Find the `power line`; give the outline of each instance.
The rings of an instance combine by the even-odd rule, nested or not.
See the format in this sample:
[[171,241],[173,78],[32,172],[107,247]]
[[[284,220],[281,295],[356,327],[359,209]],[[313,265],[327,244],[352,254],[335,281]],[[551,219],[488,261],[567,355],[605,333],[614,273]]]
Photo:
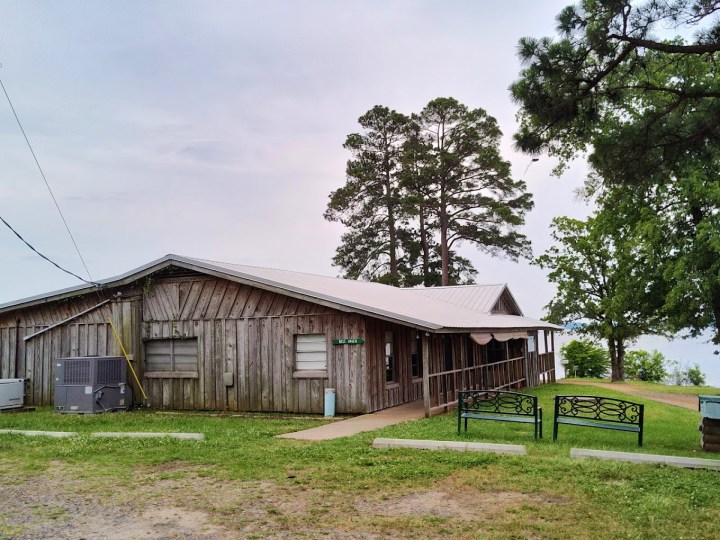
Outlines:
[[89,281],[70,271],[62,267],[43,254],[38,251],[21,236],[5,219],[0,216],[0,220],[25,244],[34,252],[42,258],[49,262],[59,269],[68,274],[75,277],[80,280],[90,285],[92,285],[98,288],[102,288],[102,284],[93,281]]
[[[51,196],[80,259],[90,280],[92,280],[92,277],[84,259],[74,238],[67,222],[63,214],[40,164],[23,127],[13,105],[9,95],[0,78],[0,84],[23,136],[32,155],[39,171]],[[61,268],[53,262],[53,264],[62,270],[88,283],[95,283],[81,278],[75,274]],[[51,262],[50,259],[42,256]],[[25,242],[28,246],[33,247]],[[8,224],[3,220],[6,225]],[[23,238],[18,235],[21,239]]]

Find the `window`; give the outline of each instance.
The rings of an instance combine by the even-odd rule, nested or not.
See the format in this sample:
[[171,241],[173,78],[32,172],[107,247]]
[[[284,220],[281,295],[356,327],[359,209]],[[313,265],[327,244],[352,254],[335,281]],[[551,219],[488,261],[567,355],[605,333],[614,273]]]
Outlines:
[[411,341],[411,370],[412,378],[416,379],[422,377],[422,350],[420,338],[419,336],[415,336],[417,337]]
[[396,369],[394,353],[394,339],[392,331],[385,331],[385,358],[386,378],[386,382],[397,382],[396,375]]
[[293,375],[296,378],[327,378],[327,339],[325,334],[298,334],[295,340],[295,350],[296,370]]
[[171,377],[198,378],[198,349],[197,338],[189,339],[162,339],[145,341],[145,377]]

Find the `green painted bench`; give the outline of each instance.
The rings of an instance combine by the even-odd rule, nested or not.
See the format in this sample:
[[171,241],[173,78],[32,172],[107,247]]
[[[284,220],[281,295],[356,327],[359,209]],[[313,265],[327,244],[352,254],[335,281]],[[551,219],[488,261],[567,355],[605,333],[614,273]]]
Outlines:
[[458,391],[458,434],[460,434],[463,420],[466,432],[468,419],[527,423],[534,424],[535,433],[535,439],[542,438],[542,409],[537,406],[537,397],[530,395],[515,392],[494,390],[477,390],[473,391]]
[[598,396],[570,395],[559,395],[555,397],[553,436],[553,441],[557,441],[558,426],[560,424],[616,430],[638,433],[638,446],[642,447],[643,435],[644,405],[619,399]]

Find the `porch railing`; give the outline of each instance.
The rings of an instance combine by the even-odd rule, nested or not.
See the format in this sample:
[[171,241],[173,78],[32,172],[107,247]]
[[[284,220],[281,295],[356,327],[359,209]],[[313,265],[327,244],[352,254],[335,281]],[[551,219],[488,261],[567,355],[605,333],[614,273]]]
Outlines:
[[540,383],[541,384],[556,382],[555,357],[554,352],[546,352],[538,355],[538,364]]
[[447,408],[457,403],[457,390],[488,389],[519,389],[525,381],[523,374],[523,357],[518,357],[489,364],[480,365],[434,373],[429,375],[431,404],[431,409]]

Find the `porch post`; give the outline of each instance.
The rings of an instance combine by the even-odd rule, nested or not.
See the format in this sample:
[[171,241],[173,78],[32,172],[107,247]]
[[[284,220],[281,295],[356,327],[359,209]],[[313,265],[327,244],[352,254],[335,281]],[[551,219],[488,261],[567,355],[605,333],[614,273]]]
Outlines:
[[550,341],[552,352],[552,368],[551,382],[556,382],[556,378],[555,357],[555,351],[554,334],[554,330],[550,330]]
[[429,348],[429,336],[427,332],[423,332],[422,341],[422,345],[423,387],[423,395],[425,415],[426,419],[430,417],[430,408],[431,404],[430,397],[430,383],[429,378],[430,372],[429,365],[430,361]]
[[525,380],[525,384],[528,388],[532,384],[530,383],[531,373],[531,364],[528,357],[529,356],[528,347],[528,341],[527,336],[523,341],[522,350],[523,348],[523,364],[522,362],[523,371],[522,376]]

